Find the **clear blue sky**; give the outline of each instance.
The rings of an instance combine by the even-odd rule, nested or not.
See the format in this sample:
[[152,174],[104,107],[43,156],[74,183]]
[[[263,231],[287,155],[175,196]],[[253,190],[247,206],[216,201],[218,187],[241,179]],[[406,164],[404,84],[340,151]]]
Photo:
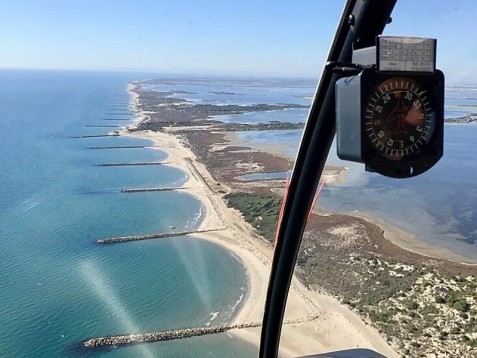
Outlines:
[[[0,68],[132,69],[183,72],[224,72],[278,75],[304,75],[317,77],[320,73],[345,0],[265,0],[216,1],[210,0],[150,0],[146,1],[104,0],[79,0],[75,1],[55,0],[16,0],[1,2],[0,7]],[[386,30],[385,34],[433,37],[438,39],[437,65],[446,73],[448,84],[477,84],[477,2],[473,0],[398,0],[393,16],[393,21]]]

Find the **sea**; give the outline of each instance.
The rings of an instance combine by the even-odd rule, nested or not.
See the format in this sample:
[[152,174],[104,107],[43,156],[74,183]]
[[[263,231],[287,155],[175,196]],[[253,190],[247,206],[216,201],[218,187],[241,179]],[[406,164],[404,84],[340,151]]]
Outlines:
[[[188,180],[185,172],[166,166],[99,166],[106,163],[150,162],[166,160],[166,154],[146,139],[103,135],[133,123],[136,117],[130,110],[127,82],[161,77],[161,84],[147,84],[148,89],[170,92],[173,97],[184,98],[193,104],[209,103],[214,105],[273,103],[309,105],[317,81],[311,80],[238,78],[122,72],[0,70],[0,162],[0,357],[255,357],[258,349],[227,333],[174,341],[100,350],[86,350],[80,342],[93,337],[223,324],[230,322],[247,295],[246,273],[239,260],[220,246],[190,236],[107,245],[95,243],[101,238],[195,229],[200,223],[204,209],[198,200],[187,194],[175,191],[124,193],[121,189],[177,186]],[[347,167],[347,182],[326,184],[317,203],[328,210],[347,213],[359,212],[368,213],[415,234],[418,239],[450,250],[471,259],[477,259],[477,192],[474,184],[477,173],[477,124],[460,124],[445,126],[445,153],[443,159],[427,173],[413,179],[395,180],[365,172],[362,164],[339,161],[333,144],[327,164]],[[236,132],[237,138],[252,147],[279,142],[294,159],[301,137],[301,130]],[[306,121],[308,109],[297,108],[215,117],[221,121],[253,124],[277,121],[298,123]],[[446,90],[446,118],[460,117],[477,112],[477,87],[453,87]],[[245,181],[266,177],[286,177],[290,173],[264,173],[260,176],[251,174]]]
[[[246,274],[239,260],[219,246],[190,236],[107,245],[95,243],[101,238],[195,229],[200,224],[204,208],[195,197],[179,192],[122,193],[124,188],[167,187],[180,185],[188,179],[184,172],[167,166],[102,167],[97,164],[111,163],[163,161],[167,155],[148,140],[124,137],[81,137],[102,135],[119,128],[98,126],[124,126],[132,123],[136,116],[128,108],[130,98],[126,88],[129,81],[155,77],[151,74],[100,72],[1,70],[0,77],[0,266],[0,357],[255,357],[257,348],[226,334],[159,343],[92,351],[82,347],[81,342],[94,337],[223,324],[229,322],[240,307],[247,290]],[[143,148],[113,149],[90,149],[96,147],[116,147],[143,146]]]

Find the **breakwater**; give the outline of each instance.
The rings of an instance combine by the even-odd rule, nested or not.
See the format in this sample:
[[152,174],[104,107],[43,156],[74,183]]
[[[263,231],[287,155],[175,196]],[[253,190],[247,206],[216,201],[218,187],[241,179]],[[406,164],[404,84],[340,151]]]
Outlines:
[[131,121],[131,118],[104,118],[101,120],[110,121]]
[[89,149],[131,149],[144,148],[155,147],[153,146],[135,145],[131,146],[95,146],[87,148]]
[[121,192],[126,193],[131,193],[148,192],[152,192],[171,191],[188,189],[188,187],[159,187],[157,188],[130,188],[122,189]]
[[[141,343],[167,341],[194,337],[213,334],[221,333],[236,329],[256,328],[261,326],[261,322],[254,322],[252,323],[247,323],[224,326],[201,327],[193,328],[188,328],[145,333],[111,336],[95,338],[84,341],[83,346],[90,348],[105,346],[114,346],[129,345]],[[317,316],[310,316],[302,319],[284,321],[284,324],[296,324],[313,320],[319,317]]]
[[114,125],[85,125],[85,127],[102,128],[119,128],[122,126]]
[[106,167],[129,166],[146,166],[163,165],[169,163],[167,162],[136,162],[128,163],[124,162],[126,163],[103,163],[97,164],[97,166]]
[[110,137],[119,136],[119,134],[118,133],[114,133],[112,134],[94,135],[89,135],[75,136],[71,137],[75,139],[86,138],[93,138],[106,137]]
[[180,231],[163,233],[159,233],[142,235],[126,236],[110,238],[99,239],[95,242],[102,244],[120,243],[125,242],[145,240],[155,239],[176,237],[180,236],[184,236],[192,234],[210,232],[224,230],[224,228],[217,228],[215,229],[200,230],[188,231]]

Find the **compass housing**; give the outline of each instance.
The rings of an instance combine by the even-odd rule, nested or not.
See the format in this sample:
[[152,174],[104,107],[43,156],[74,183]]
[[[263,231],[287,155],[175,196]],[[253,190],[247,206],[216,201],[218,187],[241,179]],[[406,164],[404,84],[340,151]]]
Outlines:
[[378,72],[373,68],[366,68],[357,76],[340,79],[336,85],[337,141],[338,156],[343,159],[366,163],[366,169],[392,178],[406,178],[418,175],[430,169],[443,156],[443,129],[444,75],[438,69],[434,73]]

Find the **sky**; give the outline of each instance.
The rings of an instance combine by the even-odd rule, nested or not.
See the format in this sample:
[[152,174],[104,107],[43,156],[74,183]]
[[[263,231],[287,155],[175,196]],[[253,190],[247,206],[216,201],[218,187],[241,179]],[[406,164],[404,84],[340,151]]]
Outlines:
[[[0,2],[0,68],[20,68],[137,70],[182,73],[222,73],[260,75],[304,76],[314,78],[320,76],[345,0],[242,0],[238,1],[190,0],[80,0],[75,1],[53,0],[16,0]],[[437,38],[437,67],[444,71],[447,83],[477,85],[477,2],[473,0],[398,0],[392,16],[393,22],[386,27],[385,34]]]

